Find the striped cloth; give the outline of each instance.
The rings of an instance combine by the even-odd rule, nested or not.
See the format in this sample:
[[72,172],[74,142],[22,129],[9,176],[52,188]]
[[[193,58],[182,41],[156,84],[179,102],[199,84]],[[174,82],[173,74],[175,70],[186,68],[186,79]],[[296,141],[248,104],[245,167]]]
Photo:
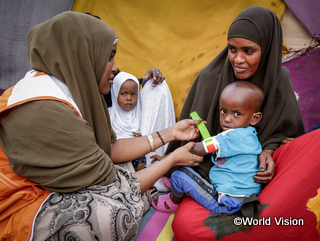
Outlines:
[[172,229],[171,225],[175,214],[173,213],[165,213],[156,211],[152,206],[149,211],[146,213],[142,219],[137,236],[136,235],[135,241],[177,241],[172,230]]

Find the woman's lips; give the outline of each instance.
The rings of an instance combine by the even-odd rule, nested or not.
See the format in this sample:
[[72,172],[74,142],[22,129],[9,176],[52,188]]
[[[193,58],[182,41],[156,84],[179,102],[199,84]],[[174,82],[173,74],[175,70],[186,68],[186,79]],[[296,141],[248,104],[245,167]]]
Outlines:
[[246,71],[247,69],[248,68],[237,66],[234,67],[234,68],[237,73],[242,73]]

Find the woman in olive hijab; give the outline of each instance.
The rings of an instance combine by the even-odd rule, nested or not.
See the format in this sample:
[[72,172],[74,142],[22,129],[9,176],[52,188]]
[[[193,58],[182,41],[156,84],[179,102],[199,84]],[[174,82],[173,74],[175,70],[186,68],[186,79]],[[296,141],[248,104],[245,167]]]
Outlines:
[[[207,121],[207,127],[211,135],[216,135],[222,131],[219,124],[219,97],[221,92],[225,86],[234,81],[240,80],[247,80],[259,86],[263,91],[265,96],[265,100],[262,108],[263,118],[256,126],[258,136],[263,148],[263,152],[259,156],[261,172],[257,173],[255,180],[262,183],[267,183],[272,179],[274,172],[274,163],[271,155],[280,145],[282,140],[288,137],[294,138],[304,134],[304,128],[301,114],[289,77],[289,72],[286,68],[282,66],[282,29],[278,18],[271,10],[260,7],[249,7],[240,13],[230,26],[228,33],[228,45],[214,60],[201,70],[190,90],[181,113],[179,119],[183,119],[188,118],[191,112],[196,111],[202,119]],[[202,176],[207,177],[212,163],[209,155],[204,157],[204,160],[196,169]],[[257,64],[255,72],[248,67],[252,61],[252,56],[259,53],[261,57],[257,58]],[[166,152],[170,152],[179,146],[181,146],[181,142],[171,142]],[[239,48],[232,42],[240,40],[243,41]],[[253,49],[254,44],[259,50]],[[200,141],[200,137],[195,141]]]
[[32,69],[14,86],[6,91],[0,98],[0,208],[1,212],[0,227],[0,234],[13,240],[98,240],[133,240],[144,212],[144,204],[140,195],[145,192],[170,168],[177,165],[198,165],[202,158],[191,154],[189,150],[193,147],[194,143],[176,150],[175,154],[154,165],[133,174],[121,167],[115,167],[114,163],[126,162],[146,154],[172,140],[188,140],[198,137],[199,131],[196,127],[199,121],[185,120],[159,132],[136,138],[117,140],[111,127],[107,106],[102,96],[108,92],[117,68],[114,60],[117,44],[117,38],[113,29],[102,21],[87,14],[68,11],[60,14],[49,20],[32,28],[28,34],[28,52]]

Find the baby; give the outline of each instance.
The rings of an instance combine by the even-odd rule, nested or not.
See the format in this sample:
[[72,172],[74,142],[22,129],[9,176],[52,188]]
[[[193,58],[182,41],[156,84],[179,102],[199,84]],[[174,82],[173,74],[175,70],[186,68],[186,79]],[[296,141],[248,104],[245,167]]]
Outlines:
[[209,173],[210,183],[204,179],[190,167],[182,167],[172,173],[170,180],[171,184],[171,193],[153,198],[152,204],[157,211],[168,212],[176,212],[178,204],[181,202],[185,194],[189,194],[193,199],[213,213],[233,213],[238,211],[246,198],[254,193],[258,195],[261,191],[261,184],[254,182],[253,176],[259,171],[258,155],[263,152],[254,127],[262,118],[262,114],[260,110],[263,103],[264,96],[262,90],[257,86],[247,81],[235,81],[224,88],[220,97],[220,125],[223,131],[216,136],[213,136],[201,142],[196,143],[195,147],[191,150],[194,154],[201,155],[212,153],[212,160],[214,164]]

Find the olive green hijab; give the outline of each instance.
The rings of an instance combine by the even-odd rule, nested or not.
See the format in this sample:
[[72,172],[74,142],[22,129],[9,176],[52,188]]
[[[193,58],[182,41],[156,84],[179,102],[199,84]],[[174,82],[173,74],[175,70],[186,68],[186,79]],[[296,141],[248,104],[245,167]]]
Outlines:
[[52,75],[67,85],[75,102],[79,108],[83,118],[68,105],[59,101],[49,100],[32,101],[13,108],[0,118],[0,143],[14,172],[40,185],[49,190],[60,192],[73,192],[94,185],[107,185],[113,182],[116,176],[116,170],[110,158],[111,154],[111,144],[116,138],[111,126],[107,107],[104,98],[100,95],[98,87],[104,73],[109,60],[115,38],[114,30],[97,18],[86,14],[69,11],[62,13],[47,21],[32,28],[28,35],[28,52],[32,68]]
[[[258,136],[264,150],[269,149],[275,150],[280,144],[285,137],[296,137],[304,133],[304,128],[301,114],[289,77],[289,72],[286,68],[282,66],[282,29],[278,18],[271,10],[260,7],[249,7],[240,13],[231,25],[228,34],[228,38],[235,37],[239,37],[251,40],[260,45],[261,49],[261,58],[257,72],[247,80],[259,86],[263,91],[265,96],[265,100],[262,108],[263,118],[256,126]],[[227,46],[214,60],[201,70],[190,90],[180,115],[179,119],[189,118],[191,111],[197,111],[200,117],[207,121],[207,127],[211,135],[215,135],[222,131],[219,122],[219,99],[221,91],[230,83],[236,81],[232,67],[228,58]],[[197,169],[203,176],[207,176],[211,166],[210,155],[206,155],[204,160]],[[181,145],[181,141],[169,144],[167,152],[171,152],[176,148]],[[200,141],[199,137],[196,141]]]
[[30,29],[28,36],[28,53],[31,65],[33,69],[47,73],[54,76],[67,85],[83,117],[89,124],[94,131],[97,142],[102,149],[110,156],[111,151],[111,145],[110,138],[112,130],[107,107],[102,95],[99,94],[98,86],[106,68],[115,38],[115,34],[114,30],[101,20],[87,14],[69,11],[67,11],[56,16],[49,20]]

